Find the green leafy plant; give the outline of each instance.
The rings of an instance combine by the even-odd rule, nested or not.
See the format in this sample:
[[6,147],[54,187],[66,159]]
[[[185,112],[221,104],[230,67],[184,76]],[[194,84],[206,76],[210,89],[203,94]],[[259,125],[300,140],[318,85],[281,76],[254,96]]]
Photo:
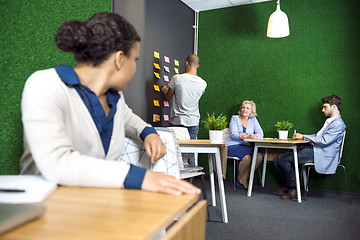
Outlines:
[[208,112],[207,114],[207,118],[201,121],[203,122],[205,128],[209,130],[223,130],[227,127],[228,123],[227,118],[225,115],[221,114],[220,115],[216,117],[214,113],[213,112],[210,116]]
[[293,127],[293,123],[292,123],[287,120],[288,121],[278,121],[275,125],[275,126],[277,129],[277,131],[284,130],[282,131],[287,131],[291,129]]

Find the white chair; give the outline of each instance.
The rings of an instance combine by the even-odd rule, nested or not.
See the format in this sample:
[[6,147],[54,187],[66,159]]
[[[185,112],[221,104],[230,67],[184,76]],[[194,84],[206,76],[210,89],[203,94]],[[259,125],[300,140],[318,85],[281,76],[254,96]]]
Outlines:
[[187,179],[195,177],[201,177],[201,185],[203,197],[204,200],[207,200],[206,192],[205,187],[205,180],[204,175],[206,174],[202,171],[202,168],[197,168],[193,169],[184,167],[180,150],[174,131],[171,129],[166,128],[156,127],[157,132],[164,143],[167,151],[166,155],[160,159],[154,164],[151,163],[150,159],[147,155],[143,146],[143,141],[136,138],[130,137],[125,137],[124,149],[123,153],[118,161],[123,161],[128,162],[136,166],[139,166],[148,169],[152,171],[159,172],[175,176],[178,179]]
[[124,143],[124,151],[119,160],[119,161],[123,161],[128,162],[136,166],[139,166],[148,169],[152,171],[159,172],[175,176],[178,179],[180,179],[180,168],[179,164],[182,165],[182,161],[178,161],[178,152],[176,146],[177,141],[174,138],[172,134],[167,132],[159,131],[158,133],[165,145],[167,153],[164,157],[159,160],[154,164],[151,163],[150,159],[147,155],[143,146],[143,142],[139,139],[131,137],[126,137]]
[[[303,196],[305,201],[306,198],[306,194],[308,190],[308,181],[310,170],[310,168],[314,168],[315,167],[314,163],[307,163],[302,165],[302,172],[304,184],[304,194]],[[340,164],[341,162],[344,144],[345,139],[346,131],[344,131],[341,146],[339,152],[339,158],[338,167],[342,167],[344,172],[345,179],[348,196],[349,203],[351,204],[351,198],[349,190],[347,175],[346,170],[344,165]],[[336,176],[336,172],[334,173],[337,190],[338,188],[338,184]]]
[[185,139],[190,139],[190,136],[188,131],[186,127],[167,127],[167,129],[172,129],[178,139],[180,138]]
[[[237,175],[236,172],[237,174],[237,167],[241,160],[237,157],[227,156],[228,161],[229,160],[233,160],[234,162],[234,175],[233,188],[234,192],[236,191],[236,187],[235,183]],[[256,170],[258,173],[259,183],[261,183],[261,176],[259,170],[259,168],[256,169]]]
[[[175,134],[177,139],[183,139],[187,140],[191,139],[187,128],[185,127],[166,127],[173,130]],[[182,155],[183,161],[184,163],[188,163],[188,159],[193,156],[194,158],[195,166],[198,166],[198,155],[197,153],[193,154],[189,153],[183,153]]]

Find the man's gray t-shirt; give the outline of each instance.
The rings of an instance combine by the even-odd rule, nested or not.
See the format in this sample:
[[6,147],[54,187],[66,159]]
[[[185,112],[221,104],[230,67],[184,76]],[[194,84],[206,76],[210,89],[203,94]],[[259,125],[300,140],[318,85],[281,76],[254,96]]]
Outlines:
[[192,126],[198,126],[200,117],[199,108],[199,101],[201,97],[205,91],[207,84],[201,77],[186,73],[182,74],[178,74],[173,76],[168,86],[173,89],[175,93],[172,99],[172,105],[170,115],[170,123],[177,125],[181,125],[189,127]]

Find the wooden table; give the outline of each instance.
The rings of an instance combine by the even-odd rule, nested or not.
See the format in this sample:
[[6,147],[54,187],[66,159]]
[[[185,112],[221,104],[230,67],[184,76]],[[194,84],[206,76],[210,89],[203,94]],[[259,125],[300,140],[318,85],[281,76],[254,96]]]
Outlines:
[[296,183],[298,202],[301,203],[301,196],[299,176],[298,162],[297,147],[300,144],[308,143],[311,141],[298,140],[286,139],[288,140],[270,139],[244,139],[245,141],[250,143],[254,143],[254,150],[250,174],[248,191],[247,196],[250,197],[252,192],[254,174],[255,170],[257,152],[259,147],[265,148],[263,167],[262,182],[263,187],[265,183],[265,178],[267,158],[268,148],[291,149],[294,154],[294,165],[295,169]]
[[[198,200],[198,195],[187,195],[175,196],[136,190],[114,189],[87,188],[67,187],[58,187],[55,191],[48,199],[43,202],[47,208],[45,215],[42,217],[5,234],[0,237],[3,240],[14,239],[44,240],[95,239],[152,239],[173,222],[175,218],[182,214]],[[205,231],[205,216],[204,219],[204,227],[203,231]]]
[[221,158],[220,149],[226,145],[223,143],[210,143],[210,140],[206,139],[199,139],[195,140],[191,139],[190,140],[178,139],[179,146],[182,153],[208,153],[211,189],[212,197],[212,206],[216,206],[214,174],[213,158],[214,156],[215,161],[218,179],[219,190],[222,213],[223,222],[227,223],[228,219],[226,203],[224,185],[223,179],[222,164]]

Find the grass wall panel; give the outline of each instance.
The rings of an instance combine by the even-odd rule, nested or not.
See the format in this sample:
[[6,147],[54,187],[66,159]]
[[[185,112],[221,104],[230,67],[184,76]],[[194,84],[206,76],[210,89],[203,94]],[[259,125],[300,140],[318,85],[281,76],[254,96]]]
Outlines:
[[[343,1],[331,0],[283,0],[280,7],[288,15],[290,26],[290,36],[285,38],[271,39],[266,37],[267,24],[270,14],[276,10],[276,2],[274,1],[201,12],[199,19],[199,50],[200,62],[199,75],[209,83],[206,92],[200,102],[200,111],[203,119],[207,112],[223,113],[230,117],[237,112],[242,101],[247,99],[252,100],[257,104],[258,118],[266,137],[277,137],[274,125],[278,120],[291,120],[298,132],[308,134],[318,132],[326,119],[321,111],[322,107],[321,98],[331,94],[339,94],[343,100],[343,108],[341,112],[348,129],[345,145],[343,162],[348,170],[351,191],[360,192],[360,164],[358,160],[357,141],[360,131],[358,122],[360,117],[357,105],[360,101],[360,66],[359,62],[360,46],[359,42],[360,30],[360,2],[356,0]],[[314,187],[332,189],[334,185],[331,177],[320,176],[310,182]],[[274,183],[279,181],[277,172],[271,166],[267,176],[267,181]],[[199,138],[208,138],[208,132],[201,126]],[[232,164],[228,163],[228,177],[232,177]],[[345,186],[343,177],[340,176],[341,185]]]
[[55,0],[18,0],[14,1],[0,0],[0,19],[1,23],[0,32],[0,47],[1,51],[0,58],[0,107],[1,111],[0,118],[0,174],[19,174],[19,160],[23,152],[22,137],[21,108],[20,104],[23,87],[26,80],[33,71],[54,67],[60,64],[66,64],[74,66],[75,62],[72,55],[62,52],[56,48],[53,38],[56,31],[65,20],[76,19],[84,20],[88,18],[96,12],[111,12],[111,0],[87,0],[77,1],[63,0],[59,1]]

